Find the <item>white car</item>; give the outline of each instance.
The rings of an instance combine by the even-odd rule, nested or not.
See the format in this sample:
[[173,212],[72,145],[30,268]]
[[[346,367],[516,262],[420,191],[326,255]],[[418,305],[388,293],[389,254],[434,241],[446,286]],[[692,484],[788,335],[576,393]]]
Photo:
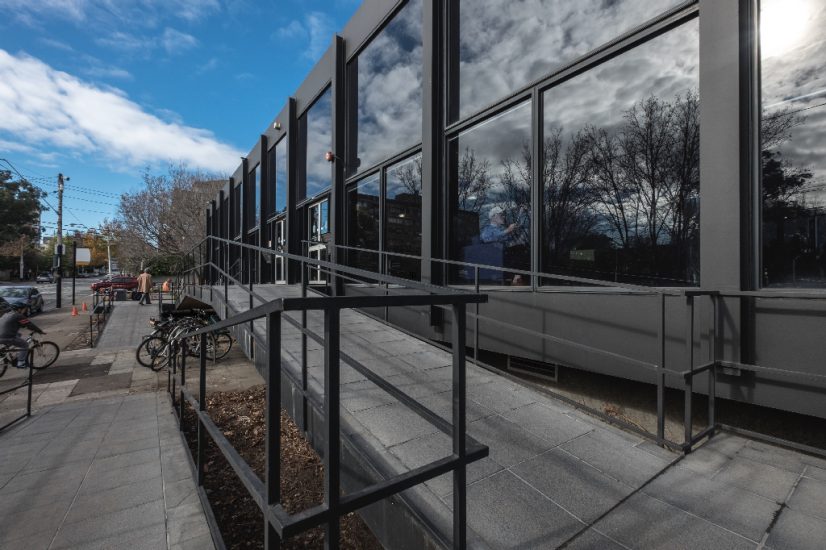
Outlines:
[[53,281],[52,275],[48,272],[44,272],[39,274],[36,278],[36,283],[52,283]]

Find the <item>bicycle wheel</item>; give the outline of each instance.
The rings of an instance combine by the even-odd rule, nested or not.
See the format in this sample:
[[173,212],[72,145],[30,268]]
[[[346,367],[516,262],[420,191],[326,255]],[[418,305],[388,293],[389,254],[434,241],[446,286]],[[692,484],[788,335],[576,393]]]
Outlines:
[[36,342],[31,349],[29,353],[31,367],[36,370],[45,369],[54,363],[57,359],[60,352],[59,347],[55,343],[47,341]]
[[156,370],[154,367],[157,360],[166,346],[166,340],[160,337],[154,336],[145,339],[138,347],[136,351],[136,359],[142,366]]
[[231,349],[233,344],[233,339],[229,333],[220,333],[215,334],[211,343],[213,350],[212,356],[213,354],[215,360],[221,359],[227,355]]

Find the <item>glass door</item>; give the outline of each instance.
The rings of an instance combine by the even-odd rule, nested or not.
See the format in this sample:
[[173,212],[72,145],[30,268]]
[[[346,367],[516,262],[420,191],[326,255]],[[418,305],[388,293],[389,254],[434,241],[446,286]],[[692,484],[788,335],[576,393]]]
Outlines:
[[[286,247],[285,221],[283,218],[275,222],[275,243],[274,241],[275,250],[279,252],[284,252]],[[281,256],[275,256],[275,283],[282,284],[286,283],[286,272],[285,259]]]
[[[329,201],[325,199],[309,206],[308,212],[308,257],[321,261],[326,261],[327,257],[327,247],[326,243],[329,238]],[[326,279],[320,267],[311,267],[309,270],[309,282],[317,284],[326,282]]]

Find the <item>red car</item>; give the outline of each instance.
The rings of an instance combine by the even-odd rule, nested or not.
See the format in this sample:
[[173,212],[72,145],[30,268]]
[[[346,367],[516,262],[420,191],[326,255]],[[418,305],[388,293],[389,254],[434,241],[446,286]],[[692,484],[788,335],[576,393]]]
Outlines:
[[101,280],[94,282],[91,286],[92,291],[105,291],[113,289],[117,289],[136,290],[138,287],[138,282],[136,277],[122,276],[115,276],[111,277],[107,277]]

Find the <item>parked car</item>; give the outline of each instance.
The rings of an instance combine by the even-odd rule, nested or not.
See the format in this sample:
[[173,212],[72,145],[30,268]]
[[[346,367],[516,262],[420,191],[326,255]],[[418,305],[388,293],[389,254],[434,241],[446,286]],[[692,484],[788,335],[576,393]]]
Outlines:
[[44,301],[42,296],[36,287],[30,286],[4,286],[0,288],[0,296],[14,308],[26,308],[30,314],[38,313],[43,311]]
[[49,272],[43,272],[39,274],[38,274],[36,278],[36,283],[50,283],[54,282],[53,279],[52,274]]
[[138,287],[137,277],[133,277],[118,275],[108,276],[91,284],[91,289],[96,292],[117,289],[136,290]]

